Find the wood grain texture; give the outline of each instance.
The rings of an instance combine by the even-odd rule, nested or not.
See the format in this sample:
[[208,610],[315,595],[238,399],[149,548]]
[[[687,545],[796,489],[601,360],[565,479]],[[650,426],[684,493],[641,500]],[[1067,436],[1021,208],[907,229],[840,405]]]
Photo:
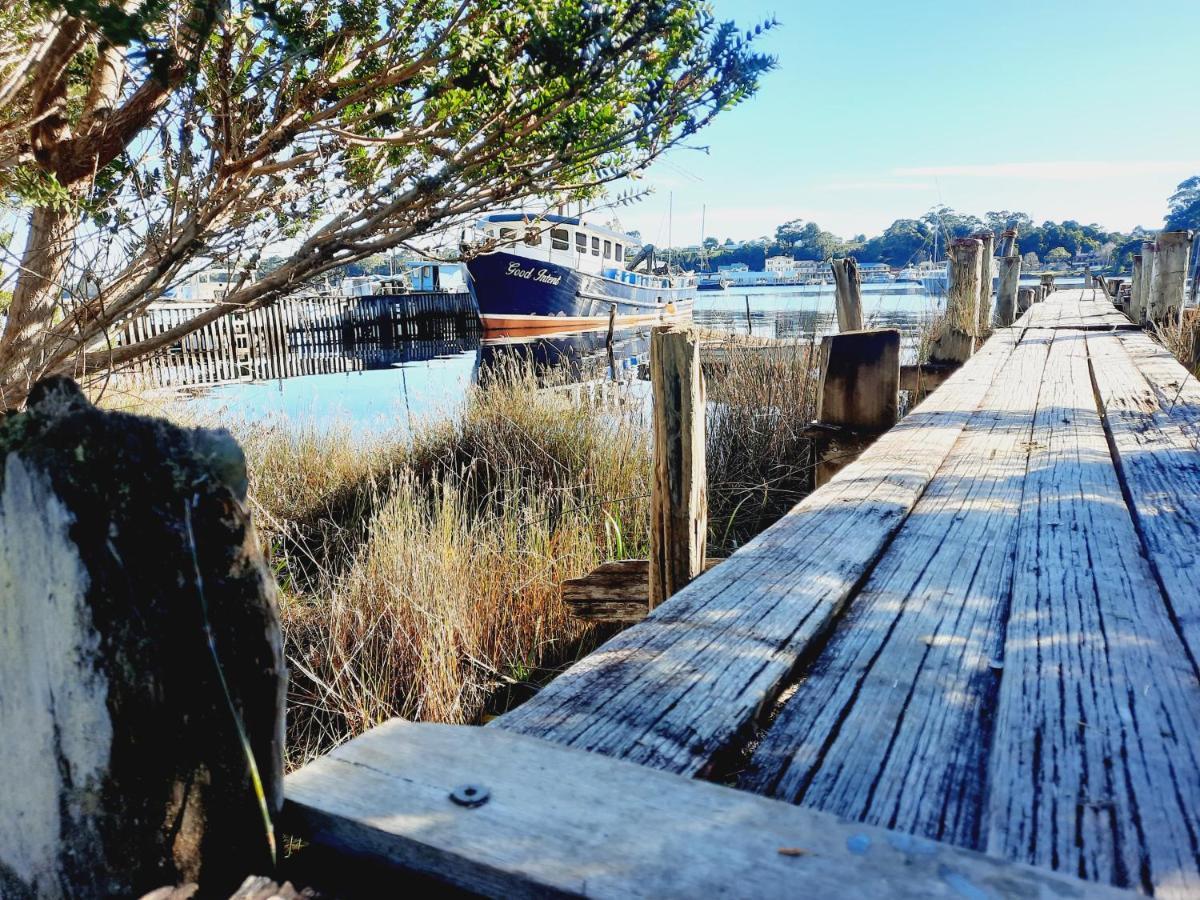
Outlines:
[[1012,580],[1012,547],[1017,527],[1023,481],[1039,387],[1052,333],[1038,332],[1024,340],[1001,369],[984,400],[827,645],[813,663],[757,748],[742,786],[849,818],[968,846],[979,845],[985,763],[1007,610]]
[[865,324],[861,288],[861,283],[856,260],[852,258],[830,260],[835,288],[836,312],[840,332],[862,331]]
[[705,388],[700,362],[700,342],[694,332],[666,327],[654,328],[651,338],[651,377],[653,392],[654,470],[651,503],[651,545],[648,606],[652,609],[664,602],[703,571],[707,532],[707,484],[705,454]]
[[[561,597],[573,616],[587,620],[620,623],[640,622],[648,613],[649,560],[634,560],[605,561],[588,575],[564,581]],[[705,571],[722,562],[721,558],[708,558],[705,563]]]
[[802,653],[826,633],[929,483],[1016,344],[1016,330],[1000,330],[975,357],[893,429],[879,438],[860,458],[721,565],[553,681],[536,696],[490,725],[687,774],[705,772],[720,752],[728,749],[774,696]]
[[[325,845],[427,874],[481,895],[510,898],[558,896],[684,898],[706,897],[953,898],[1013,897],[1050,900],[1110,894],[1069,878],[896,833],[841,821],[835,817],[741,792],[491,729],[391,721],[287,777],[285,823],[290,832]],[[468,783],[488,791],[488,800],[474,809],[454,804],[450,792]],[[400,888],[406,876],[399,874],[387,895]]]
[[1144,556],[1129,551],[1138,541],[1109,450],[1088,371],[1087,333],[1057,331],[1051,346],[1033,431],[1016,548],[1015,574],[988,782],[986,851],[1113,884],[1138,887],[1165,896],[1196,896],[1200,883],[1195,838],[1200,832],[1200,716],[1196,678]]

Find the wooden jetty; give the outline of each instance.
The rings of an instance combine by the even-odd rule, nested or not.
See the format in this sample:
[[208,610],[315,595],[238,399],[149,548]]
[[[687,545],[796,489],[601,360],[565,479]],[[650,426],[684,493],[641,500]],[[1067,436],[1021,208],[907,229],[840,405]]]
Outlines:
[[291,775],[286,781],[286,830],[491,895],[678,896],[1103,896],[1112,886],[1172,897],[1200,896],[1200,386],[1168,352],[1094,290],[1056,290],[992,336],[945,383],[774,526],[694,580],[522,705],[483,728],[388,723]]
[[[287,297],[261,307],[237,311],[216,320],[152,356],[137,361],[118,372],[118,378],[134,378],[159,386],[192,386],[353,371],[369,368],[371,352],[392,350],[402,343],[436,341],[480,332],[478,316],[468,293],[433,292],[355,297],[330,295]],[[133,318],[114,336],[114,346],[136,343],[162,333],[209,309],[211,304],[163,301]]]

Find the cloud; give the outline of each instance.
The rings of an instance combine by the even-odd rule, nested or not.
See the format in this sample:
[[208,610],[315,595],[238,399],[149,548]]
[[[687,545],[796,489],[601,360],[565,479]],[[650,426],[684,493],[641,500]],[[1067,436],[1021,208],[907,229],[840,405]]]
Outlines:
[[931,166],[896,168],[892,173],[898,177],[1022,178],[1031,180],[1082,181],[1168,173],[1193,172],[1200,168],[1200,161],[1060,161]]
[[879,180],[864,180],[858,181],[834,182],[820,186],[820,190],[837,191],[919,191],[934,190],[934,185],[930,183],[909,181],[898,182]]

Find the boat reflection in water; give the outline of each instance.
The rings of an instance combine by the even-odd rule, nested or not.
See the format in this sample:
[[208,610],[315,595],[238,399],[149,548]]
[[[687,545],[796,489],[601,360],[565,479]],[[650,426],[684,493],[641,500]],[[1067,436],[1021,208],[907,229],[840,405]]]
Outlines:
[[625,380],[636,376],[639,365],[648,363],[651,326],[639,326],[614,331],[612,342],[612,359],[608,358],[608,329],[553,333],[543,335],[515,334],[499,335],[490,332],[480,340],[476,382],[485,384],[490,374],[514,359],[528,365],[540,374],[554,373],[553,381],[559,384],[609,378]]

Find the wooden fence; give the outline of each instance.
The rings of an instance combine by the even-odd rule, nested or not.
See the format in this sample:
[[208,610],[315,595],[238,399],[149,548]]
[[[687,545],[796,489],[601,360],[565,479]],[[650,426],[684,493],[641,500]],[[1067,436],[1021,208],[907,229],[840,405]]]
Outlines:
[[[361,297],[323,296],[285,298],[269,305],[225,315],[158,352],[121,369],[117,377],[132,378],[160,386],[212,384],[353,371],[370,368],[371,351],[388,351],[412,341],[438,341],[479,332],[479,319],[468,293],[426,293]],[[113,345],[120,346],[145,341],[184,323],[209,308],[209,304],[178,302],[156,303],[120,330]]]

